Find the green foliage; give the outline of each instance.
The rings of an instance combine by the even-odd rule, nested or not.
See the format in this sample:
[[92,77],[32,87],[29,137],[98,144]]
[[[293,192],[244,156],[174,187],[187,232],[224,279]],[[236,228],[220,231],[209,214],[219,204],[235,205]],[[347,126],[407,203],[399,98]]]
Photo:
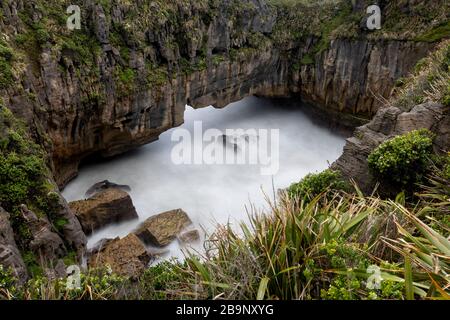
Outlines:
[[117,88],[120,94],[123,95],[127,95],[131,93],[135,87],[136,73],[134,69],[127,67],[126,68],[116,67],[116,82]]
[[140,278],[139,280],[140,284],[140,291],[139,295],[144,298],[151,299],[172,299],[177,297],[176,292],[177,294],[178,289],[182,284],[184,280],[182,268],[187,266],[181,264],[175,260],[161,262],[148,268]]
[[410,290],[409,298],[414,298],[414,293],[429,297],[450,299],[450,280],[448,276],[450,272],[450,240],[416,217],[422,215],[429,210],[423,207],[416,216],[403,207],[398,206],[403,216],[414,228],[407,228],[396,221],[396,226],[400,236],[398,239],[384,239],[385,242],[394,250],[403,255],[405,262],[404,275],[406,287]]
[[12,226],[17,235],[17,244],[22,251],[26,252],[24,261],[32,274],[41,274],[42,272],[32,252],[30,252],[28,246],[31,240],[31,233],[20,212],[20,206],[24,204],[38,216],[46,216],[54,225],[56,230],[60,230],[66,222],[56,218],[55,195],[52,191],[54,187],[47,179],[49,172],[46,165],[46,156],[41,147],[34,143],[27,133],[24,124],[15,118],[7,107],[0,107],[0,206],[10,213]]
[[15,278],[12,273],[11,269],[7,269],[2,265],[0,263],[0,298],[2,295],[9,295],[16,291],[15,286],[16,279]]
[[11,85],[13,81],[13,77],[12,64],[14,56],[13,52],[4,42],[0,41],[0,89],[5,89],[7,88]]
[[314,59],[311,55],[305,54],[307,55],[304,55],[300,61],[301,64],[304,65],[309,65],[314,64]]
[[149,63],[145,66],[147,66],[147,78],[146,80],[149,85],[154,86],[159,86],[163,85],[167,82],[169,77],[168,74],[167,67],[165,66],[161,66],[159,67]]
[[442,101],[443,105],[447,107],[450,107],[450,84],[449,84],[446,91],[444,97],[443,95]]
[[121,291],[127,284],[126,279],[117,275],[113,274],[107,270],[101,269],[98,269],[89,271],[89,273],[80,273],[80,288],[70,288],[67,284],[68,279],[67,278],[55,280],[50,280],[44,277],[36,277],[28,282],[23,291],[29,299],[36,300],[46,300],[50,299],[57,300],[63,299],[72,300],[102,300],[115,298],[119,298],[121,295]]
[[423,34],[416,37],[414,41],[431,42],[437,42],[445,38],[446,38],[450,37],[450,21],[447,21],[447,22],[440,25],[430,30]]
[[370,153],[368,160],[368,164],[373,174],[377,177],[389,183],[403,187],[412,188],[414,184],[420,182],[427,172],[429,160],[433,153],[433,134],[429,131],[425,129],[416,130],[401,136],[398,136],[383,143]]
[[43,270],[41,266],[39,264],[37,260],[35,255],[31,251],[27,251],[22,253],[22,257],[24,262],[27,267],[29,274],[33,277],[39,277],[43,275]]
[[360,244],[355,243],[331,241],[323,247],[324,255],[328,257],[331,269],[327,269],[334,275],[333,279],[326,289],[321,289],[320,295],[322,299],[331,300],[351,300],[368,299],[372,300],[383,299],[403,299],[404,285],[401,281],[394,281],[387,279],[380,279],[380,288],[368,288],[367,283],[368,277],[374,273],[368,272],[369,267],[374,266],[380,269],[380,275],[382,269],[392,269],[392,265],[384,263],[380,266],[374,261],[369,258],[367,247]]
[[348,184],[344,181],[342,179],[340,172],[328,169],[318,174],[309,174],[302,179],[299,183],[292,184],[288,189],[288,193],[289,197],[293,198],[302,199],[306,201],[310,201],[311,200],[323,192],[327,190],[348,190],[349,188]]
[[450,105],[450,41],[446,40],[439,44],[436,50],[429,56],[419,61],[414,68],[414,74],[403,81],[403,86],[399,89],[397,94],[391,100],[393,105],[405,111],[410,111],[416,105],[420,103],[429,101],[440,102],[447,106]]

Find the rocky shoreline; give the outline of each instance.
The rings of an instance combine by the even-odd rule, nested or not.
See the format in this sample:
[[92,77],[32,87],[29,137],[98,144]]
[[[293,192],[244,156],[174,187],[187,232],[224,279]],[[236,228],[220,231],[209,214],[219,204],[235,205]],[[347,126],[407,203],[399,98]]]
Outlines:
[[[198,230],[193,228],[192,222],[187,214],[181,208],[156,214],[145,220],[133,231],[123,238],[105,239],[98,241],[91,250],[87,251],[87,263],[90,268],[108,267],[117,274],[126,276],[137,277],[148,267],[149,263],[169,251],[161,251],[177,239],[180,244],[184,246],[194,243],[200,239],[200,234]],[[127,221],[138,219],[138,215],[129,194],[118,185],[108,182],[109,187],[98,191],[85,200],[80,200],[68,203],[70,207],[79,220],[86,235],[90,235],[109,225],[116,224]],[[102,182],[92,186],[89,190],[95,189]]]

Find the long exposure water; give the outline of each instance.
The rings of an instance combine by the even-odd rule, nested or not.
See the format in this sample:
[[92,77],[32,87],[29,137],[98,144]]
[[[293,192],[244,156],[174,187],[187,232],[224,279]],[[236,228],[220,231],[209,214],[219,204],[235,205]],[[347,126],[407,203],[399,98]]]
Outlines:
[[[129,185],[131,189],[130,193],[139,216],[139,221],[132,221],[107,227],[97,232],[89,238],[88,246],[92,247],[100,239],[126,235],[148,217],[172,209],[181,208],[189,214],[196,228],[210,232],[218,224],[230,223],[234,225],[247,220],[247,210],[251,205],[259,211],[267,207],[266,196],[272,200],[277,189],[286,187],[299,180],[307,174],[325,169],[341,155],[345,141],[345,136],[325,125],[318,124],[304,110],[300,102],[294,107],[272,100],[250,97],[220,109],[209,107],[195,110],[187,105],[185,113],[185,123],[180,127],[188,130],[193,134],[195,121],[202,121],[203,130],[214,128],[223,131],[227,129],[279,129],[279,171],[273,176],[261,174],[261,166],[246,164],[221,165],[189,164],[174,165],[171,157],[172,151],[177,144],[171,138],[177,127],[162,134],[159,140],[121,156],[109,160],[86,164],[80,168],[79,175],[64,189],[63,194],[69,201],[84,199],[85,192],[93,184],[103,180]],[[182,252],[176,240],[168,248],[169,252],[167,256],[182,257]],[[203,137],[193,135],[193,139],[200,142]]]

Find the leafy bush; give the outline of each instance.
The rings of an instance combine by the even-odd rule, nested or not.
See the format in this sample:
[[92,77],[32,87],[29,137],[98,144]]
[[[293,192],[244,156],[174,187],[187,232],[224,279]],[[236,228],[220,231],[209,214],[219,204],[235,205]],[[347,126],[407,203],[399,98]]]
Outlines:
[[6,269],[3,265],[0,264],[0,297],[4,296],[7,297],[14,293],[15,292],[15,288],[14,283],[15,285],[15,279],[10,269]]
[[403,187],[407,187],[411,188],[414,184],[420,182],[427,171],[429,160],[433,153],[432,144],[433,146],[433,134],[429,131],[425,129],[413,131],[404,135],[396,137],[383,143],[379,146],[369,155],[368,160],[369,167],[375,176],[389,183]]
[[306,201],[310,201],[311,200],[323,192],[327,190],[348,190],[349,188],[348,183],[342,180],[340,172],[328,169],[318,174],[309,174],[303,178],[300,182],[293,184],[288,188],[288,194],[290,198],[302,199]]
[[13,80],[12,62],[14,57],[13,51],[4,43],[0,40],[0,89],[4,89],[11,85]]
[[27,299],[38,300],[60,299],[71,300],[93,300],[118,299],[123,298],[121,291],[126,287],[128,283],[126,279],[112,273],[106,269],[95,269],[88,272],[80,274],[80,288],[68,288],[68,278],[53,280],[40,276],[30,280],[22,290]]

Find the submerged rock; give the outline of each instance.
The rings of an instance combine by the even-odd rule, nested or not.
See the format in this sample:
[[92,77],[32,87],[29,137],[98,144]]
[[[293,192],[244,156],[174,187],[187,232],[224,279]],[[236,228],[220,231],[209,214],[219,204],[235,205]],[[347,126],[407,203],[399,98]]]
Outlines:
[[127,185],[121,185],[114,183],[111,182],[107,180],[103,180],[103,181],[97,183],[92,186],[86,191],[85,195],[87,198],[91,197],[100,192],[109,189],[113,188],[120,189],[124,191],[129,192],[131,191],[131,188]]
[[20,208],[22,215],[30,232],[31,240],[28,246],[38,259],[41,265],[45,265],[65,256],[67,252],[67,250],[61,237],[56,233],[52,231],[52,226],[46,217],[37,217],[35,213],[27,208],[27,206],[23,205]]
[[192,222],[186,213],[180,209],[168,211],[149,218],[141,224],[135,232],[136,235],[146,243],[160,247],[170,244],[184,228],[192,224]]
[[124,238],[108,239],[102,240],[100,244],[90,252],[89,261],[89,267],[96,268],[109,266],[113,272],[123,276],[137,277],[145,270],[151,259],[151,255],[140,240],[135,234],[130,234]]
[[113,223],[117,223],[139,218],[130,196],[127,192],[113,188],[105,190],[86,200],[75,201],[68,204],[78,218],[85,233],[89,235],[94,231]]
[[194,242],[200,240],[200,235],[199,231],[195,229],[195,230],[186,231],[178,236],[178,241],[181,243],[189,243]]

